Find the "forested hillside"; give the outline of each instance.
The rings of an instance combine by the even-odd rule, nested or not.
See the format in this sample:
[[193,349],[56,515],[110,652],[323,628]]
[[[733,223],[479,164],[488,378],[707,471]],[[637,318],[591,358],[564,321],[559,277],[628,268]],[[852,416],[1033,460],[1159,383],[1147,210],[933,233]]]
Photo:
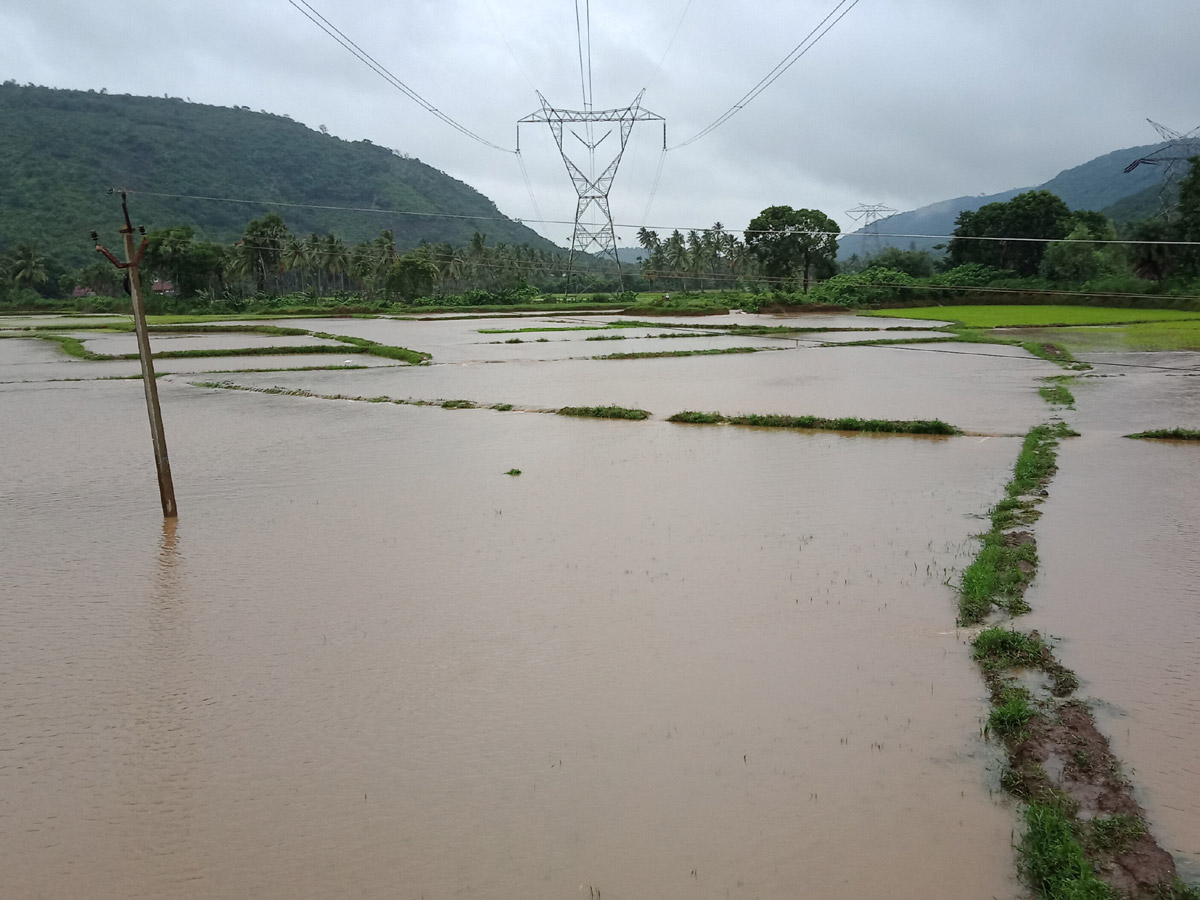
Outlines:
[[[313,130],[284,116],[191,103],[175,98],[152,98],[6,84],[0,85],[0,252],[24,242],[70,267],[85,264],[95,257],[88,235],[94,229],[110,232],[119,224],[119,204],[106,194],[110,186],[140,192],[130,198],[136,221],[152,229],[191,225],[199,239],[230,243],[240,237],[249,220],[278,211],[294,234],[332,233],[349,242],[367,241],[389,228],[400,250],[425,242],[466,245],[476,231],[486,234],[488,243],[526,244],[543,251],[555,246],[524,226],[503,217],[492,202],[471,187],[415,159],[365,141],[350,142]],[[286,206],[282,203],[405,211],[406,215],[338,211]],[[234,203],[155,196],[151,193],[275,201],[279,203]]]
[[[996,194],[958,197],[894,215],[877,223],[879,240],[870,242],[871,248],[889,246],[904,248],[914,245],[919,249],[930,249],[933,245],[946,242],[940,239],[916,240],[906,237],[888,238],[889,234],[949,235],[954,229],[957,216],[964,211],[974,211],[990,203],[1005,202],[1028,190],[1047,190],[1061,198],[1073,210],[1105,211],[1121,224],[1153,214],[1157,209],[1158,188],[1164,173],[1163,167],[1144,165],[1127,174],[1123,169],[1135,159],[1149,155],[1164,145],[1154,144],[1114,151],[1062,172],[1043,184],[1028,188],[1018,188]],[[863,252],[863,245],[856,238],[842,241],[841,256]],[[1107,211],[1116,204],[1112,214]],[[1136,196],[1139,200],[1127,202]]]

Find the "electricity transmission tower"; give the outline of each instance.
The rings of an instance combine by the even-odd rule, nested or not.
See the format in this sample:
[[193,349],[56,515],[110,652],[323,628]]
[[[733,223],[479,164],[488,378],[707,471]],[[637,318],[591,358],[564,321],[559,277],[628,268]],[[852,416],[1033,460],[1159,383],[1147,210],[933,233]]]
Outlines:
[[[517,150],[520,150],[519,124],[545,123],[549,126],[578,196],[568,267],[569,274],[578,255],[587,253],[595,248],[603,255],[609,255],[616,263],[622,289],[624,285],[609,202],[609,194],[634,123],[640,121],[663,121],[663,147],[667,146],[665,118],[640,107],[644,89],[628,107],[605,110],[569,110],[552,107],[542,94],[537,93],[543,107],[518,121]],[[596,151],[614,129],[609,129],[596,140],[592,126],[597,123],[616,123],[618,138],[614,155],[604,168],[596,175]],[[564,143],[565,126],[585,125],[583,135],[571,128],[571,134],[583,145],[588,157],[586,168],[572,160]]]
[[[881,248],[881,242],[877,227],[878,221],[894,214],[898,211],[881,203],[873,204],[861,204],[845,213],[855,220],[864,222],[863,234],[864,238],[863,257],[867,258],[878,253]],[[873,246],[874,253],[869,252]]]
[[1200,125],[1185,133],[1179,132],[1147,119],[1166,143],[1148,156],[1134,160],[1123,171],[1128,174],[1142,164],[1165,166],[1165,170],[1159,193],[1159,217],[1168,218],[1176,203],[1178,183],[1187,172],[1190,158],[1200,155]]

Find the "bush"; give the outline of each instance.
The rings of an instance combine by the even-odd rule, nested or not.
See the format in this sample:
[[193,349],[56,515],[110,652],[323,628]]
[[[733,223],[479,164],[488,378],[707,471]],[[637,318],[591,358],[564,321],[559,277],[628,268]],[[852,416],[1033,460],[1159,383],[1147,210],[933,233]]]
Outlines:
[[941,286],[972,287],[985,287],[995,281],[1015,277],[1015,272],[977,263],[967,263],[937,274],[930,279],[931,284]]
[[808,295],[809,302],[824,303],[846,306],[856,306],[886,303],[895,303],[912,297],[912,292],[909,288],[916,283],[912,276],[895,269],[869,268],[860,273],[837,275],[815,286]]

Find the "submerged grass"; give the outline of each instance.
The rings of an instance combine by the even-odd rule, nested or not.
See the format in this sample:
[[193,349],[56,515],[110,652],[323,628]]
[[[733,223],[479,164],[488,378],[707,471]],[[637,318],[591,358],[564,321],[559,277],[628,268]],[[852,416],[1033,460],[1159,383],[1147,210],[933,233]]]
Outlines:
[[611,406],[575,407],[564,407],[557,410],[557,414],[567,416],[615,419],[643,420],[649,417],[649,411],[612,405]]
[[1038,389],[1039,395],[1048,402],[1054,405],[1075,409],[1075,398],[1067,385],[1074,382],[1073,376],[1055,376],[1043,380],[1047,383]]

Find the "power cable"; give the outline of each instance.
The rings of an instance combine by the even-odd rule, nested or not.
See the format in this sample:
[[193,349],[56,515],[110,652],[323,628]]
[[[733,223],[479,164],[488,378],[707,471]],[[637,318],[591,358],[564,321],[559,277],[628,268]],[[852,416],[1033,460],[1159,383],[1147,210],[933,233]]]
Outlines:
[[584,57],[583,42],[583,30],[581,22],[579,6],[579,0],[574,1],[577,36],[577,47],[579,60],[581,84],[581,91],[584,107],[586,109],[590,108],[587,86]]
[[536,91],[536,87],[528,72],[517,56],[508,40],[506,35],[488,0],[483,0],[485,6],[496,28],[496,30],[517,67],[526,81],[530,88]]
[[[300,203],[258,198],[238,198],[139,190],[126,190],[129,195],[177,199],[232,203],[258,206],[399,215],[430,218],[471,219],[483,221],[514,221],[505,215],[476,215],[422,212],[407,210]],[[1053,243],[1065,242],[1059,238],[1017,237],[1009,236],[957,236],[953,235],[893,233],[887,232],[880,236],[942,240],[1005,241]],[[1068,243],[1089,244],[1155,246],[1200,247],[1199,241],[1139,240],[1119,239],[1085,239],[1073,240]],[[650,228],[656,231],[692,231],[703,232],[709,230],[708,226],[663,225],[657,224]],[[522,222],[552,225],[571,225],[575,220],[554,220],[539,218],[522,218]],[[861,236],[854,233],[838,232],[810,232],[814,235],[841,239]],[[632,223],[614,223],[614,227],[634,229],[646,226]],[[743,234],[771,234],[771,230],[744,230]]]
[[645,222],[648,220],[651,210],[659,185],[665,162],[667,151],[665,147],[661,151],[657,168],[651,191],[648,198],[647,204],[642,217],[642,227],[645,228]]
[[692,4],[693,0],[687,0],[687,2],[668,43],[658,64],[650,78],[646,83],[644,90],[648,89],[659,73],[677,37]]
[[858,4],[861,0],[840,0],[835,6],[790,53],[729,109],[715,120],[695,135],[670,149],[678,149],[697,141],[718,127],[750,103],[803,56],[849,12]]
[[537,221],[541,222],[541,213],[537,203],[533,188],[522,154],[517,150],[516,155],[524,182],[526,186]]
[[288,0],[286,1],[387,82],[419,105],[464,135],[490,148],[509,153],[514,152],[489,141],[459,123],[426,100],[367,53],[328,20],[306,0]]

